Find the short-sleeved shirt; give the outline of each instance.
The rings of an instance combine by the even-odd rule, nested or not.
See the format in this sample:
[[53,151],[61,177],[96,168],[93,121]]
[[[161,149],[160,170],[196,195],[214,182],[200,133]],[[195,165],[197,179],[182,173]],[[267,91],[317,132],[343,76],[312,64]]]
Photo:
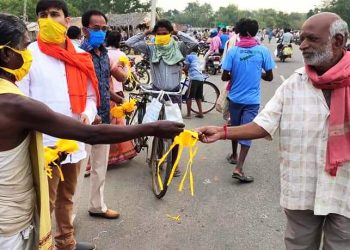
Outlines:
[[196,53],[192,53],[188,55],[187,55],[185,60],[184,63],[189,66],[189,70],[188,68],[189,74],[189,79],[192,80],[203,81],[204,79],[200,69],[200,64],[199,59]]
[[230,38],[231,37],[227,34],[223,34],[220,36],[221,44],[220,49],[224,49],[226,43]]
[[282,43],[283,45],[287,45],[291,43],[293,36],[290,32],[286,32],[288,33],[284,33],[283,36]]
[[350,219],[350,162],[344,163],[342,167],[338,168],[337,175],[333,177],[325,171],[327,152],[327,144],[329,136],[329,122],[330,110],[321,89],[316,89],[306,73],[304,68],[299,69],[278,88],[275,94],[262,111],[255,119],[254,122],[268,132],[270,140],[278,130],[278,138],[280,147],[280,155],[281,191],[280,202],[282,207],[292,210],[313,210],[315,215],[327,215],[332,213],[342,215]]
[[271,70],[275,67],[275,63],[269,51],[265,46],[259,45],[249,48],[243,48],[235,46],[229,50],[224,60],[222,69],[231,72],[231,82],[233,83],[228,96],[231,102],[242,104],[260,104],[261,95],[260,92],[260,85],[262,70],[267,71]]

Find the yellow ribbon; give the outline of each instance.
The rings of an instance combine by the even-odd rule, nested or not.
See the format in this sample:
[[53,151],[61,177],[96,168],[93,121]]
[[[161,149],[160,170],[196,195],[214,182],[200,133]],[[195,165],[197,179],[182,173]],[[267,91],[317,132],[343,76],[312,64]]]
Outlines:
[[189,179],[191,195],[194,196],[194,180],[193,176],[192,169],[193,160],[197,153],[199,147],[194,147],[198,141],[199,137],[197,132],[195,132],[188,130],[184,130],[182,133],[175,137],[173,143],[168,150],[159,161],[157,167],[157,178],[160,187],[162,191],[164,187],[160,175],[160,167],[174,147],[178,145],[179,147],[178,153],[170,174],[167,184],[168,187],[172,181],[173,177],[174,177],[175,171],[179,163],[181,156],[183,152],[184,148],[189,148],[189,160],[187,164],[186,170],[180,183],[180,184],[178,189],[180,193],[183,189],[184,183],[189,174]]
[[52,178],[52,168],[50,168],[50,164],[58,168],[60,175],[61,182],[62,181],[64,181],[64,177],[61,168],[56,162],[59,158],[60,157],[60,153],[69,154],[73,153],[79,150],[79,147],[76,141],[59,139],[56,144],[54,148],[48,147],[44,147],[45,167],[46,173],[51,180]]

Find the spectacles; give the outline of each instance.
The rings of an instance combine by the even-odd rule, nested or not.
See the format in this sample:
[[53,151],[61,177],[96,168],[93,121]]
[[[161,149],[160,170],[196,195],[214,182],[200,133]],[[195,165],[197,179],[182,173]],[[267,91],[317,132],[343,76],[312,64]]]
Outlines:
[[100,31],[107,32],[108,30],[108,26],[98,27],[100,26],[97,26],[93,27],[89,27],[88,29],[91,31]]

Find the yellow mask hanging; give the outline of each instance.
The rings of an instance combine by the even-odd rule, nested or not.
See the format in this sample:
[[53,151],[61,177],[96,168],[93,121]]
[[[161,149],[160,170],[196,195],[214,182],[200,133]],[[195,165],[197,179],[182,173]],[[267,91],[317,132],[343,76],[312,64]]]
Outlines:
[[158,45],[168,45],[170,43],[171,39],[171,35],[169,34],[165,35],[156,35],[155,38],[155,44]]
[[163,157],[159,161],[157,167],[157,177],[159,186],[163,191],[163,184],[159,173],[161,164],[164,162],[168,155],[177,144],[179,146],[178,153],[177,157],[175,161],[169,177],[168,181],[165,185],[169,186],[174,176],[175,171],[178,165],[184,148],[189,148],[189,160],[187,164],[186,170],[180,183],[180,184],[178,189],[180,193],[183,189],[184,183],[189,174],[189,179],[191,195],[194,196],[194,180],[193,176],[192,169],[193,160],[197,153],[199,147],[196,147],[196,143],[198,142],[199,138],[198,132],[194,132],[189,130],[184,130],[181,134],[175,137],[173,143]]
[[23,79],[28,73],[30,69],[32,62],[32,56],[31,52],[27,49],[23,50],[18,50],[10,47],[6,45],[1,45],[0,48],[1,49],[5,47],[6,47],[17,53],[21,55],[23,62],[22,66],[20,68],[16,69],[11,69],[4,67],[0,67],[0,68],[9,73],[15,76],[16,81],[19,81]]
[[38,20],[39,26],[39,36],[43,42],[48,43],[58,44],[62,44],[65,41],[66,37],[67,28],[65,26],[50,18],[41,18]]

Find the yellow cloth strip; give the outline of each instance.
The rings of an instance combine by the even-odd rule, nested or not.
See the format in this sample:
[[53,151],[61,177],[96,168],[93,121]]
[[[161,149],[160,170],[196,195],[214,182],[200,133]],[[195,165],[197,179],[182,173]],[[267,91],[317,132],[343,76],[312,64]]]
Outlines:
[[157,167],[157,178],[160,187],[162,191],[164,186],[162,180],[160,176],[160,166],[165,160],[174,147],[178,145],[179,146],[178,153],[170,174],[167,184],[168,187],[171,183],[183,152],[184,148],[188,148],[190,153],[188,164],[187,162],[186,170],[180,183],[178,191],[180,192],[183,190],[184,182],[189,174],[189,179],[191,195],[194,196],[194,179],[192,169],[193,160],[197,153],[198,147],[194,148],[198,140],[198,134],[199,133],[187,130],[184,130],[180,135],[176,136],[173,143],[168,150],[159,161]]
[[[36,191],[37,197],[37,208],[39,215],[39,221],[36,226],[36,230],[40,229],[39,230],[39,242],[35,242],[34,245],[38,245],[40,250],[49,250],[53,249],[52,241],[51,228],[51,220],[49,202],[49,192],[48,185],[47,172],[45,168],[44,158],[43,141],[42,134],[38,132],[33,131],[31,134],[31,138],[29,150],[30,154],[31,162],[33,173],[34,187]],[[0,79],[0,94],[9,94],[24,95],[14,84],[3,79]]]

